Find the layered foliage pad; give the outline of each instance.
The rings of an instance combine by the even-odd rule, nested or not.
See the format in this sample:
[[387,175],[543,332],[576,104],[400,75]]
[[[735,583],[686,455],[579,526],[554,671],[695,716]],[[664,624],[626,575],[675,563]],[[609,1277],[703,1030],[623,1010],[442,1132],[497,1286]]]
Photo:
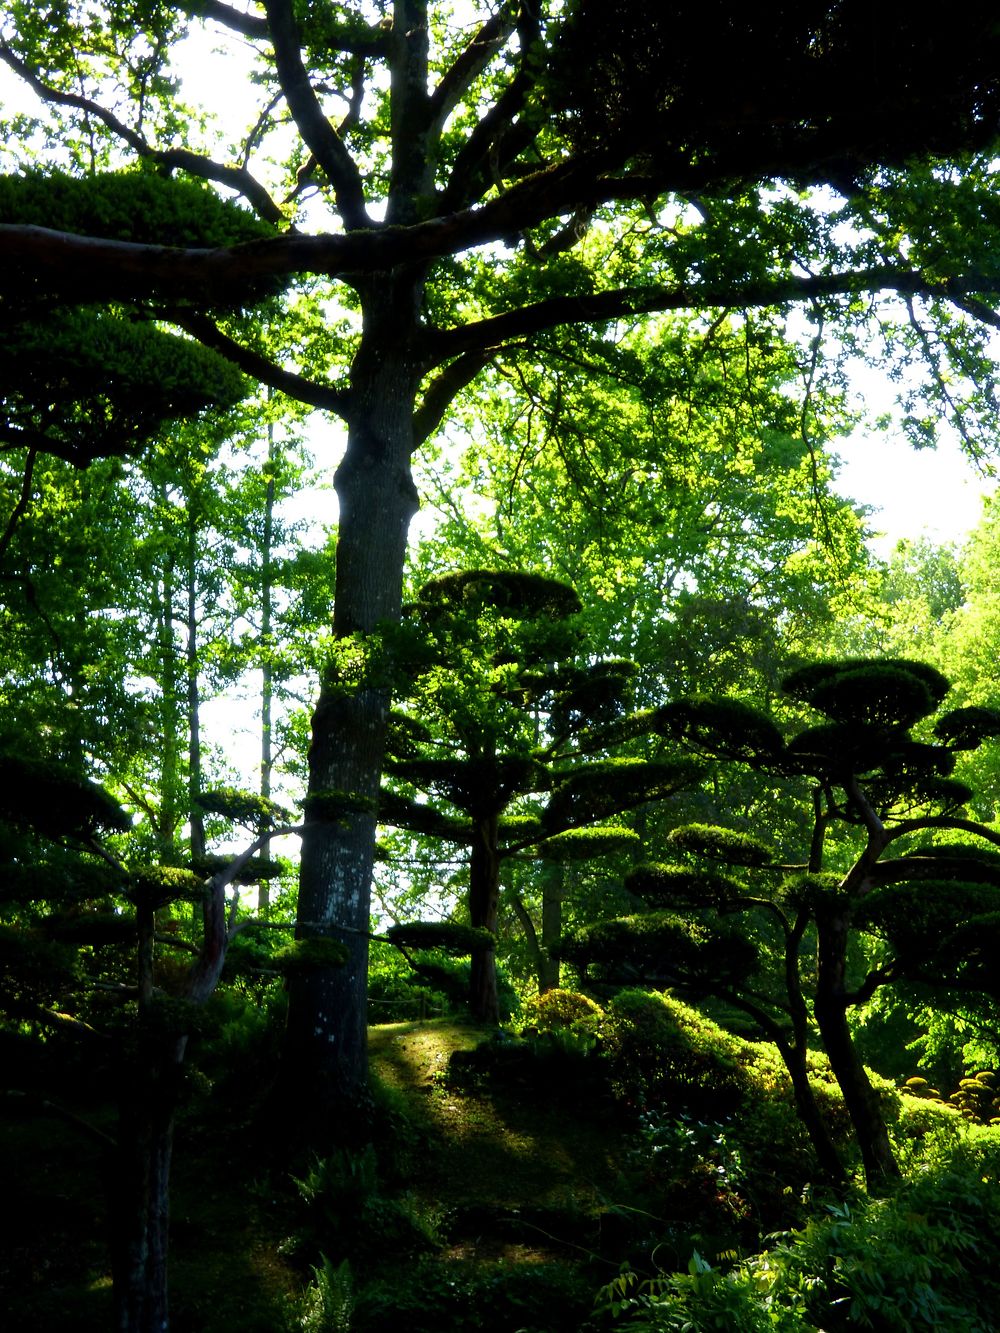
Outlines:
[[[972,991],[996,999],[998,986],[988,963],[1000,941],[1000,884],[995,831],[961,814],[969,789],[949,779],[955,750],[998,734],[990,711],[946,713],[937,719],[932,740],[916,739],[912,730],[935,715],[950,686],[941,672],[918,661],[853,659],[805,666],[784,680],[785,694],[829,719],[818,726],[798,725],[787,740],[772,720],[732,700],[684,699],[657,710],[661,728],[703,756],[744,763],[765,773],[806,779],[815,824],[806,865],[781,865],[763,844],[738,832],[696,825],[678,828],[667,839],[684,857],[677,864],[637,866],[626,884],[652,911],[592,925],[565,940],[561,950],[594,982],[626,976],[722,997],[748,1014],[781,1050],[791,1072],[803,1061],[808,1034],[806,998],[811,999],[856,1125],[870,1180],[877,1169],[878,1115],[863,1108],[875,1105],[843,1019],[848,1007],[865,1005],[880,987],[898,981],[934,986],[953,996]],[[822,868],[827,829],[838,822],[854,832],[844,862],[835,874]],[[852,940],[867,935],[881,942],[873,961],[859,971],[849,952]],[[818,944],[818,972],[802,950],[809,931]],[[732,914],[746,914],[753,927],[752,946]],[[962,841],[932,841],[938,830],[963,833]],[[904,854],[889,855],[893,842],[906,837]],[[733,875],[720,875],[718,863],[732,865]],[[732,937],[745,946],[734,953]]]

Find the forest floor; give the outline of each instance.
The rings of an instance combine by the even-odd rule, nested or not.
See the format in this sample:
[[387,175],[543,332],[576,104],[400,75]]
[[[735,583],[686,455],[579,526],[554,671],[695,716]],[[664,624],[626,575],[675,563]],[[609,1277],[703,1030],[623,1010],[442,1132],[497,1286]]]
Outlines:
[[483,1089],[467,1085],[457,1087],[446,1077],[450,1058],[457,1051],[470,1050],[484,1039],[481,1028],[447,1019],[380,1026],[369,1031],[372,1071],[406,1100],[411,1116],[426,1134],[426,1150],[417,1162],[409,1184],[417,1196],[449,1214],[453,1254],[514,1260],[580,1251],[592,1254],[598,1236],[588,1236],[608,1209],[618,1175],[614,1140],[607,1114],[598,1107],[583,1107],[558,1096],[542,1096],[530,1086]]
[[[501,1086],[474,1078],[455,1083],[448,1074],[452,1054],[476,1049],[487,1034],[468,1022],[437,1019],[371,1028],[371,1066],[389,1114],[389,1140],[379,1144],[375,1207],[401,1205],[427,1224],[433,1243],[421,1252],[396,1251],[390,1234],[351,1265],[358,1290],[375,1293],[359,1327],[366,1333],[405,1327],[413,1331],[510,1333],[519,1328],[576,1333],[598,1287],[616,1275],[614,1223],[629,1212],[619,1198],[622,1129],[609,1107],[587,1103],[578,1090],[504,1079]],[[201,1110],[193,1108],[179,1122],[172,1184],[170,1280],[173,1333],[280,1333],[299,1326],[296,1310],[313,1266],[328,1248],[316,1232],[297,1248],[305,1214],[294,1183],[259,1121],[248,1122],[246,1108],[222,1106],[210,1092]],[[9,1192],[0,1235],[0,1324],[16,1331],[99,1333],[111,1326],[111,1293],[100,1150],[59,1119],[28,1119],[8,1124],[0,1146],[0,1170]],[[114,1133],[114,1110],[95,1104],[94,1113]],[[551,1324],[537,1312],[561,1305],[564,1322]],[[493,1304],[489,1323],[481,1320],[484,1299]],[[437,1302],[437,1322],[424,1324]]]

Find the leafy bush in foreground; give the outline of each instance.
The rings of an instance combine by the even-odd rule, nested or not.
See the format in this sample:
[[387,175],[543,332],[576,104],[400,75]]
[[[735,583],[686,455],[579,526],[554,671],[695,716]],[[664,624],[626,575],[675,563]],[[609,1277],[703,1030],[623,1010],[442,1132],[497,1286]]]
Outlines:
[[890,1197],[834,1205],[800,1231],[786,1234],[773,1248],[724,1273],[695,1253],[686,1273],[642,1281],[628,1271],[600,1291],[598,1307],[623,1320],[630,1333],[668,1333],[719,1329],[730,1333],[822,1329],[827,1333],[875,1328],[892,1333],[995,1333],[1000,1302],[1000,1241],[995,1224],[1000,1212],[1000,1133],[973,1130],[958,1143],[931,1151],[928,1162]]

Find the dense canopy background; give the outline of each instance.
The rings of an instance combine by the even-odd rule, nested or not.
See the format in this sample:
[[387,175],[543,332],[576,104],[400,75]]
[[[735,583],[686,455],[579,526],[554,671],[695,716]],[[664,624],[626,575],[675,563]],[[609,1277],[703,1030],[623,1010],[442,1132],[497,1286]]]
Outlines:
[[[625,1318],[638,1328],[679,1328],[702,1301],[704,1327],[822,1327],[842,1305],[900,1328],[990,1327],[971,1275],[996,1186],[996,1131],[959,1128],[995,1119],[997,897],[994,508],[962,549],[905,541],[884,565],[867,548],[865,514],[835,490],[837,442],[866,421],[848,374],[864,363],[897,390],[886,430],[924,449],[944,430],[987,472],[995,452],[1000,28],[990,5],[963,2],[933,29],[902,3],[648,5],[597,0],[264,0],[42,5],[15,0],[0,21],[5,86],[0,187],[0,938],[6,1066],[26,1162],[45,1168],[43,1115],[88,1138],[106,1182],[110,1249],[50,1306],[15,1280],[23,1321],[83,1325],[80,1286],[110,1278],[118,1329],[166,1328],[171,1148],[180,1125],[179,1170],[212,1172],[232,1210],[216,1226],[264,1296],[214,1327],[375,1328],[403,1318],[422,1288],[428,1327],[464,1326],[434,1305],[467,1236],[448,1213],[516,1205],[472,1184],[457,1139],[384,1088],[368,1068],[369,1025],[441,1013],[443,1062],[459,1016],[507,1034],[450,1063],[455,1098],[523,1090],[540,1114],[559,1104],[565,1141],[591,1132],[614,1160],[592,1194],[537,1226],[590,1258],[538,1273],[539,1301],[497,1316],[512,1328]],[[893,1209],[922,1187],[927,1216],[951,1215],[962,1258],[916,1285]],[[425,1135],[437,1144],[441,1179],[466,1181],[460,1198],[398,1194]],[[880,1247],[894,1282],[867,1291],[849,1247]],[[203,1329],[210,1276],[192,1275],[178,1319]],[[462,1278],[472,1321],[495,1274],[476,1259]],[[794,1226],[802,1235],[767,1266],[763,1237]],[[216,723],[252,719],[254,759]],[[536,1125],[536,1155],[551,1165],[561,1148]],[[675,1173],[634,1178],[644,1150]],[[632,1195],[648,1225],[612,1223]],[[568,1239],[573,1209],[602,1234]],[[230,1137],[227,1153],[205,1151],[212,1124]],[[718,1186],[685,1213],[696,1180]],[[378,1286],[385,1253],[400,1269]]]

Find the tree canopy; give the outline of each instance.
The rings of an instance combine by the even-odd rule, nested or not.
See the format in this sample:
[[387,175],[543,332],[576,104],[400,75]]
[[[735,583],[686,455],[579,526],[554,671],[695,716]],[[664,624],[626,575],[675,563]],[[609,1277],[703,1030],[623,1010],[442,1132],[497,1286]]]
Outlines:
[[[9,6],[0,38],[0,59],[37,99],[37,110],[4,123],[9,177],[2,192],[0,301],[17,321],[73,331],[62,310],[92,311],[94,319],[133,318],[179,344],[217,384],[219,355],[246,376],[345,422],[348,444],[334,476],[339,509],[334,634],[368,633],[399,614],[408,525],[417,505],[411,470],[412,452],[441,428],[456,397],[502,355],[545,366],[564,329],[611,331],[661,313],[806,309],[814,327],[811,364],[820,367],[827,328],[858,344],[875,328],[905,360],[920,356],[931,373],[906,416],[913,438],[927,441],[934,410],[959,411],[968,447],[979,448],[994,418],[987,336],[996,320],[996,25],[988,5],[963,4],[940,34],[901,5],[769,5],[733,14],[697,4],[651,16],[642,5],[498,3],[461,7],[421,0],[325,7],[272,0],[249,7],[167,2],[137,5]],[[363,993],[374,818],[388,711],[383,688],[342,689],[329,675],[314,716],[310,790],[351,794],[354,815],[315,821],[304,841],[299,906],[303,933],[349,933],[352,965],[294,987],[288,1068],[325,1069],[330,1087],[357,1088],[364,1079]],[[198,77],[210,80],[238,48],[249,72],[222,128],[201,112],[185,44],[208,31],[223,48],[199,61]],[[14,392],[7,435],[39,448],[46,426]],[[118,434],[97,380],[71,412]],[[56,420],[53,445],[82,460],[117,443],[74,445]],[[969,387],[959,404],[951,385],[954,366]],[[819,380],[806,368],[803,399],[810,401]],[[124,394],[122,427],[134,435]]]

